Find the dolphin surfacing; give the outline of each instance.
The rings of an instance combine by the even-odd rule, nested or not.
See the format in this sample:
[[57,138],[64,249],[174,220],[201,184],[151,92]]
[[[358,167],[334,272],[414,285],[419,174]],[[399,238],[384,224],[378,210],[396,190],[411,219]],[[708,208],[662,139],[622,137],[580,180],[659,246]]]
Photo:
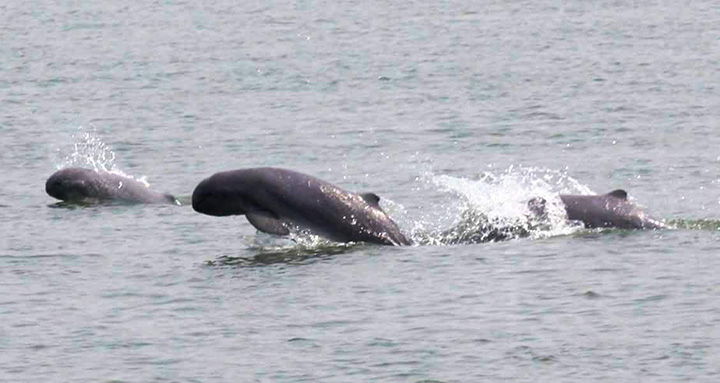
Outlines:
[[151,190],[143,184],[131,178],[107,172],[100,172],[90,169],[75,167],[60,169],[48,178],[45,186],[47,194],[62,201],[76,203],[95,203],[110,202],[133,203],[154,203],[179,204],[173,195],[159,193]]
[[379,197],[373,193],[361,194],[352,193],[312,176],[285,169],[265,167],[241,169],[216,173],[200,182],[195,189],[192,196],[192,206],[196,212],[214,216],[245,215],[248,221],[258,230],[266,233],[278,235],[288,235],[293,227],[308,230],[312,233],[336,242],[365,242],[387,245],[409,245],[413,243],[402,234],[398,226],[379,206]]
[[[585,228],[609,228],[632,229],[657,229],[666,228],[663,223],[648,216],[634,204],[627,199],[627,191],[619,189],[600,195],[571,195],[563,194],[559,195],[569,220],[582,222]],[[540,215],[545,214],[545,200],[541,198],[534,198],[527,203],[532,213]]]

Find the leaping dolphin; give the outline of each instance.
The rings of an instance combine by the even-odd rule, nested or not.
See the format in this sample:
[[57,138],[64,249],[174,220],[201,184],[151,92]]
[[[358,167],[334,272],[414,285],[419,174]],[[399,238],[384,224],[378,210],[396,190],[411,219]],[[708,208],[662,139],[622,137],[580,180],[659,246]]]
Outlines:
[[359,194],[352,193],[312,176],[285,169],[265,167],[234,170],[216,173],[200,182],[195,189],[192,196],[192,206],[196,212],[214,216],[245,215],[249,222],[260,231],[277,235],[288,235],[291,228],[307,229],[312,233],[337,242],[367,242],[386,245],[409,245],[413,243],[402,234],[398,226],[379,206],[379,197],[373,193]]
[[[607,228],[611,227],[625,229],[655,229],[666,228],[661,222],[648,216],[634,204],[627,199],[627,191],[619,189],[600,195],[559,195],[569,220],[582,222],[586,228]],[[545,205],[545,200],[541,198],[534,198],[527,203],[532,213],[540,215],[546,214]]]
[[46,183],[46,190],[47,194],[57,199],[68,202],[90,203],[97,202],[149,203],[162,203],[179,204],[175,197],[169,194],[163,194],[151,190],[143,184],[131,178],[107,172],[77,167],[72,167],[59,170],[49,177]]

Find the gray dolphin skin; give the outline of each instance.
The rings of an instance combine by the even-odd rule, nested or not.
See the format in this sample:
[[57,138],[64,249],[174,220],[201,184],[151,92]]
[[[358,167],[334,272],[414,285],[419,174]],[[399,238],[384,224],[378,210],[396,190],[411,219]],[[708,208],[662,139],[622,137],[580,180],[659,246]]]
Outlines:
[[385,245],[411,245],[411,241],[403,235],[397,225],[379,206],[379,197],[373,193],[361,194],[351,193],[315,177],[286,169],[265,167],[241,169],[216,173],[200,182],[195,189],[192,196],[192,206],[195,211],[213,216],[245,215],[249,222],[260,231],[277,235],[288,235],[293,227],[308,230],[312,233],[336,242],[366,242]]
[[81,203],[119,202],[126,203],[156,203],[179,204],[175,197],[169,194],[158,193],[151,190],[143,184],[134,179],[107,172],[98,172],[90,169],[75,167],[60,169],[48,178],[46,182],[46,193],[52,197],[66,202]]
[[[602,195],[559,195],[564,206],[569,220],[582,222],[586,228],[609,228],[632,229],[660,229],[665,227],[661,222],[649,217],[634,204],[627,199],[627,191],[619,189]],[[545,200],[540,198],[536,198],[528,202],[531,212],[544,214],[545,208]]]

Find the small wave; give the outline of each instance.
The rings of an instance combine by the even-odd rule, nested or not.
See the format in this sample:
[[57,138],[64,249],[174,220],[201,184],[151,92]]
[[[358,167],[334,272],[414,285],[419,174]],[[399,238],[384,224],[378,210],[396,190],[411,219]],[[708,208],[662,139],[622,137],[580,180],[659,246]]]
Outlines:
[[672,228],[680,229],[693,230],[716,231],[720,231],[720,220],[708,219],[672,219],[664,222],[665,225]]
[[4,254],[0,254],[0,258],[25,259],[35,259],[52,258],[71,259],[89,257],[102,257],[103,255],[96,253],[77,254],[63,253],[41,253],[39,254],[22,255]]

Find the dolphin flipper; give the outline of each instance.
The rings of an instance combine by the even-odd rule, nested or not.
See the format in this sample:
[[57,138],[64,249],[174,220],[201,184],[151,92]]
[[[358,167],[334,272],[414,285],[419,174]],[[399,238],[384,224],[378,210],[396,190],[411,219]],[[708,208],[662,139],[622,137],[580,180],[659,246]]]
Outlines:
[[289,229],[276,217],[269,212],[263,211],[254,211],[245,214],[249,222],[258,230],[267,233],[281,236],[290,234]]

